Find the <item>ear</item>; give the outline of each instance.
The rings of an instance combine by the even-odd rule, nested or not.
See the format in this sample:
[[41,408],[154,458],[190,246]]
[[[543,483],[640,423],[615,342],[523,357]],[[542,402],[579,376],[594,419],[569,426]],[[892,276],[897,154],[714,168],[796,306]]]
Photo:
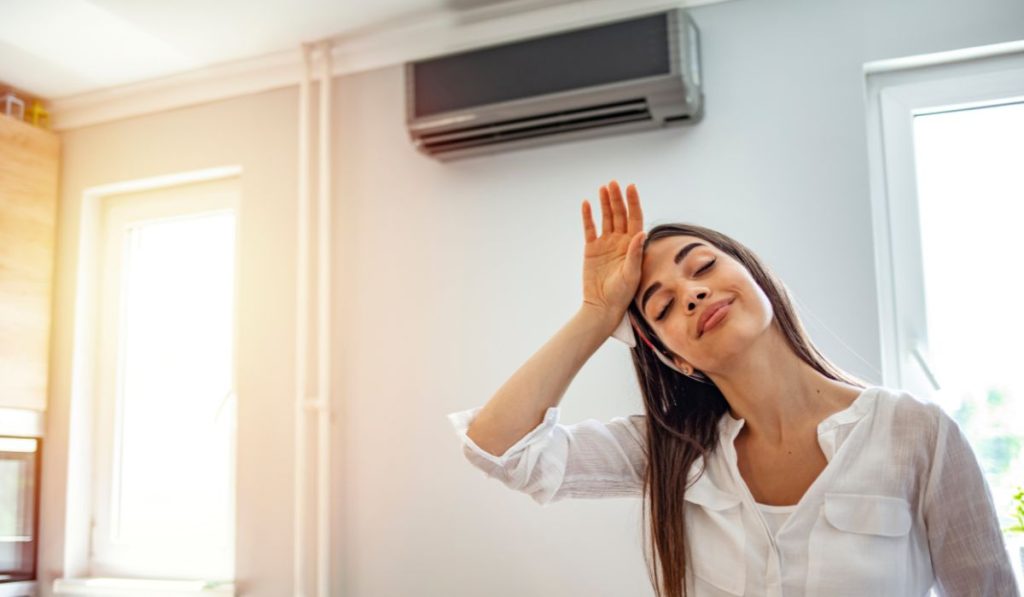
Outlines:
[[677,367],[688,375],[692,375],[694,371],[694,367],[690,364],[680,357],[674,355],[670,358],[672,358],[673,362]]

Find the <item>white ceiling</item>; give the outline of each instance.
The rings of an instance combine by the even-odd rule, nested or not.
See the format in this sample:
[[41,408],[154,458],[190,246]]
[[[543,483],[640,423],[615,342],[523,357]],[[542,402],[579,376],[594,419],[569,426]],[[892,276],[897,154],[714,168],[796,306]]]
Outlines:
[[[215,0],[176,0],[172,2],[152,0],[1,0],[0,8],[0,82],[50,100],[194,70],[213,65],[299,48],[301,43],[386,28],[391,24],[444,13],[455,13],[502,3],[507,0]],[[551,0],[537,4],[560,4],[567,0]]]

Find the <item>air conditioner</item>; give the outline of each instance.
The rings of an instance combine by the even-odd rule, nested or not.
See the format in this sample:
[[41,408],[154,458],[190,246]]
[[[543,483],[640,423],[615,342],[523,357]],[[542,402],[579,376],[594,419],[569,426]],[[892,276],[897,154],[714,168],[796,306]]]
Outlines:
[[444,161],[546,144],[697,122],[702,114],[698,29],[683,9],[672,10],[414,62],[406,63],[407,128],[417,150]]

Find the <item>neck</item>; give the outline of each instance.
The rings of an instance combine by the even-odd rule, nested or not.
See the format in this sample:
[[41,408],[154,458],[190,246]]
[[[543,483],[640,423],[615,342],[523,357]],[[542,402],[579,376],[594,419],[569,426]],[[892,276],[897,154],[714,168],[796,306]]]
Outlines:
[[796,355],[778,328],[774,325],[744,352],[731,359],[727,370],[709,374],[728,402],[732,417],[745,420],[743,431],[749,440],[768,446],[784,446],[800,442],[810,432],[816,434],[817,424],[831,414],[847,407],[860,392],[861,388],[830,379],[810,366]]

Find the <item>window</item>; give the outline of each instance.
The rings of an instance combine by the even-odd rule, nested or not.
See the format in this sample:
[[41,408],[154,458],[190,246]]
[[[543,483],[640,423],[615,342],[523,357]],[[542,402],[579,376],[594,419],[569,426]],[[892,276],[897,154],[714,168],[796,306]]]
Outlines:
[[1024,240],[1018,231],[1024,219],[1024,182],[1019,175],[1024,159],[1024,97],[1021,102],[986,107],[917,115],[914,119],[914,139],[929,351],[942,386],[932,398],[953,415],[972,443],[990,483],[1003,528],[1012,525],[1010,497],[1015,486],[1024,483],[1024,381],[1021,373],[1020,337],[1024,337],[1024,313],[1019,302],[1024,285]]
[[95,452],[90,563],[91,576],[179,579],[229,579],[234,577],[235,322],[236,222],[237,177],[107,197],[103,199],[98,316],[95,421]]
[[[914,68],[867,68],[868,126],[872,163],[872,191],[882,323],[884,384],[904,388],[943,407],[964,431],[987,478],[1002,528],[1013,525],[1011,496],[1024,481],[1024,377],[1018,340],[1024,332],[1024,313],[1020,306],[1024,244],[1018,229],[1024,220],[1024,181],[1019,174],[1024,161],[1024,48],[1021,43],[921,59]],[[1011,559],[1020,580],[1020,535],[1006,534]]]

